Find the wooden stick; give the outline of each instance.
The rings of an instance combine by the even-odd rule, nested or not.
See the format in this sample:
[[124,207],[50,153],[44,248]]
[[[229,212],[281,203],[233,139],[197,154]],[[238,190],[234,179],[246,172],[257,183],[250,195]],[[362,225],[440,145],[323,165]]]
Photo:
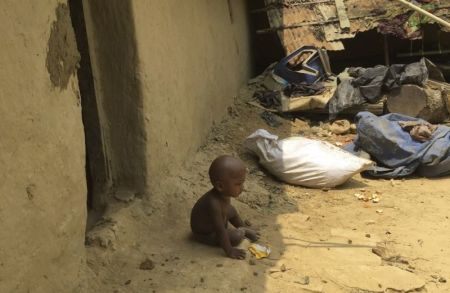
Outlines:
[[347,15],[345,4],[343,0],[335,0],[335,3],[337,11],[338,19],[339,17],[340,27],[343,29],[350,29],[350,22]]
[[444,20],[425,10],[405,0],[396,0],[399,2],[420,13],[434,20],[442,25],[447,27],[450,28],[450,23]]

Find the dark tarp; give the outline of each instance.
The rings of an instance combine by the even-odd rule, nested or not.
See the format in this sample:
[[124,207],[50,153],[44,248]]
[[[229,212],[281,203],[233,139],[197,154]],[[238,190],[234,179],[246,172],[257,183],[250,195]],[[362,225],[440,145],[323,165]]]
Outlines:
[[371,68],[349,68],[347,71],[349,77],[340,79],[337,89],[333,97],[330,101],[328,106],[329,108],[330,118],[334,119],[338,113],[345,109],[365,103],[376,103],[380,101],[384,93],[399,87],[403,84],[415,84],[421,86],[427,81],[428,77],[427,60],[423,57],[420,62],[405,65],[401,64],[396,64],[388,67],[381,65]]

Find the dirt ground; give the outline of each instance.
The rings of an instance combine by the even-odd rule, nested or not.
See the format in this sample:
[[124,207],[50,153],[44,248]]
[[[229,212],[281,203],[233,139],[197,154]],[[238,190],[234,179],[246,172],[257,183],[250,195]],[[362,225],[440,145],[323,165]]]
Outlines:
[[[229,116],[212,130],[207,141],[182,169],[173,171],[167,178],[166,191],[151,195],[149,200],[137,199],[130,203],[115,203],[103,219],[88,235],[92,244],[88,246],[89,292],[359,292],[450,292],[450,238],[447,233],[450,227],[450,191],[450,178],[432,180],[421,178],[394,181],[366,179],[358,175],[341,187],[327,191],[310,189],[283,184],[275,179],[258,165],[257,160],[242,149],[243,139],[260,127],[282,137],[301,134],[310,137],[344,143],[350,141],[352,136],[337,136],[319,133],[306,122],[284,120],[279,128],[268,127],[259,115],[263,111],[245,103],[252,93],[252,89],[243,89],[234,107],[229,109]],[[244,219],[248,219],[262,232],[261,242],[271,245],[272,253],[268,259],[255,260],[248,253],[245,261],[227,259],[220,248],[207,247],[190,241],[189,214],[195,200],[210,188],[207,172],[211,161],[220,154],[233,154],[242,158],[249,169],[245,191],[234,203]],[[380,202],[376,203],[357,200],[355,193],[375,194],[379,194]]]

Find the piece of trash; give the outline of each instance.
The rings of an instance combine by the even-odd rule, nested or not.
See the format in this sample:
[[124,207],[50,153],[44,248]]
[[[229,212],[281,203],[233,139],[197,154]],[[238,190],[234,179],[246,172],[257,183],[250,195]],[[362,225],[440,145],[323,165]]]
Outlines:
[[354,194],[354,195],[357,199],[365,202],[372,201],[374,203],[378,203],[380,200],[379,196],[378,198],[378,193],[375,193],[370,196],[365,194],[357,193]]
[[248,248],[248,249],[258,260],[269,256],[271,252],[271,248],[269,246],[265,246],[260,244],[252,243]]
[[331,132],[337,135],[341,135],[349,133],[351,129],[351,125],[349,121],[347,120],[338,120],[334,122],[333,122],[330,128]]
[[376,213],[381,214],[383,213],[383,210],[381,209],[377,210],[376,209]]
[[344,183],[353,176],[373,166],[373,162],[369,160],[359,158],[327,142],[309,139],[302,137],[291,137],[281,140],[276,136],[263,129],[259,129],[247,138],[244,144],[245,148],[259,157],[261,165],[278,178],[283,181],[295,185],[299,185],[314,188],[332,188]]
[[282,125],[282,119],[271,112],[265,111],[261,113],[260,116],[269,126],[276,128]]

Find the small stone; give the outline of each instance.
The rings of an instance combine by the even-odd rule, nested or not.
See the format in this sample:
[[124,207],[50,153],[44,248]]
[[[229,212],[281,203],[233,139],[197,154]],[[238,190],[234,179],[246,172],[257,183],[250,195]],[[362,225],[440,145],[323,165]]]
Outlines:
[[252,265],[256,265],[255,261],[253,260],[255,259],[249,259],[249,264]]
[[439,276],[434,274],[430,276],[433,278],[436,279],[440,278],[439,277]]
[[131,283],[131,280],[128,280],[123,284],[128,285]]
[[395,187],[395,183],[394,179],[390,179],[390,183],[392,187]]
[[243,291],[247,290],[247,287],[244,287],[240,288],[241,291]]
[[300,280],[294,282],[299,284],[302,285],[308,285],[310,284],[310,280],[309,276],[305,276],[305,277],[300,278]]
[[438,281],[441,283],[446,283],[447,281],[444,277],[440,277]]
[[365,234],[366,239],[367,238],[371,238],[371,235],[369,234]]
[[223,267],[223,265],[221,264],[217,264],[216,267]]
[[349,243],[347,244],[352,244],[352,240],[350,239],[349,238],[347,242]]
[[142,270],[151,270],[155,268],[155,266],[152,260],[151,260],[147,258],[147,259],[142,262],[139,267]]
[[383,210],[381,209],[377,210],[376,209],[376,213],[381,214],[383,213]]
[[254,277],[255,276],[258,276],[258,273],[257,272],[253,272]]
[[201,277],[200,280],[201,283],[205,283],[203,282],[205,281],[203,277]]
[[281,272],[285,272],[287,270],[285,265],[283,265],[285,264],[281,265],[280,270]]

